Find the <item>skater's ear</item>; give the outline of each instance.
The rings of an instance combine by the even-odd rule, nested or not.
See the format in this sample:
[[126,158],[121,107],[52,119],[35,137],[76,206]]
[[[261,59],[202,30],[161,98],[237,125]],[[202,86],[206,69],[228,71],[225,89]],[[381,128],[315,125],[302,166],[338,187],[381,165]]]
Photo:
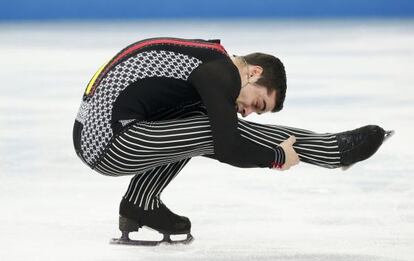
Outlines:
[[261,66],[257,65],[249,65],[248,68],[249,77],[249,81],[250,83],[254,83],[261,77],[263,72],[263,68]]

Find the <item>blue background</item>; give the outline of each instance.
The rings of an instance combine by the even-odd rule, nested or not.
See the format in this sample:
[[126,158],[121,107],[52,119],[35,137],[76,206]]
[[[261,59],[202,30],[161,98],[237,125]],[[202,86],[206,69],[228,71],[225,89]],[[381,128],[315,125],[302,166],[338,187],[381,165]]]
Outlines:
[[343,17],[347,18],[364,17],[382,18],[391,17],[414,17],[414,1],[410,0],[277,0],[273,1],[269,0],[210,0],[206,1],[192,0],[177,0],[173,1],[163,0],[152,0],[148,1],[130,0],[67,0],[63,1],[55,0],[11,0],[7,2],[0,2],[0,20],[49,20],[60,19],[64,20],[101,19],[150,19],[199,18],[320,18]]

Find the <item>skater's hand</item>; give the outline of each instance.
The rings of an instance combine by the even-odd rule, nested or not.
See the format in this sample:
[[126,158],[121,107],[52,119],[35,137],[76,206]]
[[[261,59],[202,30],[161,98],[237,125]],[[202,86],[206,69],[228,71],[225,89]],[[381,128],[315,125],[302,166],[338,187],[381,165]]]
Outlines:
[[283,168],[278,168],[278,170],[286,170],[290,168],[290,167],[298,164],[299,162],[299,158],[296,152],[293,148],[293,144],[297,141],[296,140],[295,136],[290,136],[289,138],[282,142],[279,146],[284,150],[285,154],[285,162],[282,167]]

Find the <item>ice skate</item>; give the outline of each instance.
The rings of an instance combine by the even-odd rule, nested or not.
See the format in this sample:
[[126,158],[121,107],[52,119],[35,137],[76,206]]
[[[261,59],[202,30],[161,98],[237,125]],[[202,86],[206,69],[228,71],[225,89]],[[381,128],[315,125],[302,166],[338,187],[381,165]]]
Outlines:
[[383,143],[386,140],[394,134],[394,131],[386,131],[380,127],[375,125],[368,125],[354,130],[343,132],[337,134],[337,138],[339,149],[341,153],[341,159],[342,169],[345,170],[349,169],[352,165],[360,161],[367,159],[373,155]]
[[[155,246],[163,243],[168,244],[188,244],[194,239],[190,233],[191,229],[191,221],[186,217],[177,215],[171,211],[160,201],[159,208],[151,210],[146,210],[123,199],[120,206],[119,228],[122,233],[121,237],[117,239],[113,239],[109,242],[112,244],[137,245],[146,246]],[[129,238],[129,233],[137,231],[144,226],[157,231],[163,235],[163,239],[158,241],[142,240],[133,240]],[[170,235],[186,235],[186,238],[181,240],[172,240]]]

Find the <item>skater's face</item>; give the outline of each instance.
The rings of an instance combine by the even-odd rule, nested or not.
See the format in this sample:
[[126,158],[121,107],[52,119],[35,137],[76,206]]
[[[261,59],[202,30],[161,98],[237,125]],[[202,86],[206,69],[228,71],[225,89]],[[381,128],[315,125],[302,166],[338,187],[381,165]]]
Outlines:
[[255,66],[249,65],[246,71],[245,70],[246,76],[244,80],[242,76],[242,86],[239,95],[236,100],[236,109],[244,118],[253,112],[260,114],[267,112],[272,111],[276,104],[276,91],[269,92],[267,88],[256,83],[262,73],[263,69],[259,66]]
[[268,92],[268,89],[262,86],[255,84],[252,80],[246,84],[242,87],[238,97],[236,100],[236,109],[238,113],[245,117],[254,112],[260,114],[271,111],[275,106],[276,91]]

